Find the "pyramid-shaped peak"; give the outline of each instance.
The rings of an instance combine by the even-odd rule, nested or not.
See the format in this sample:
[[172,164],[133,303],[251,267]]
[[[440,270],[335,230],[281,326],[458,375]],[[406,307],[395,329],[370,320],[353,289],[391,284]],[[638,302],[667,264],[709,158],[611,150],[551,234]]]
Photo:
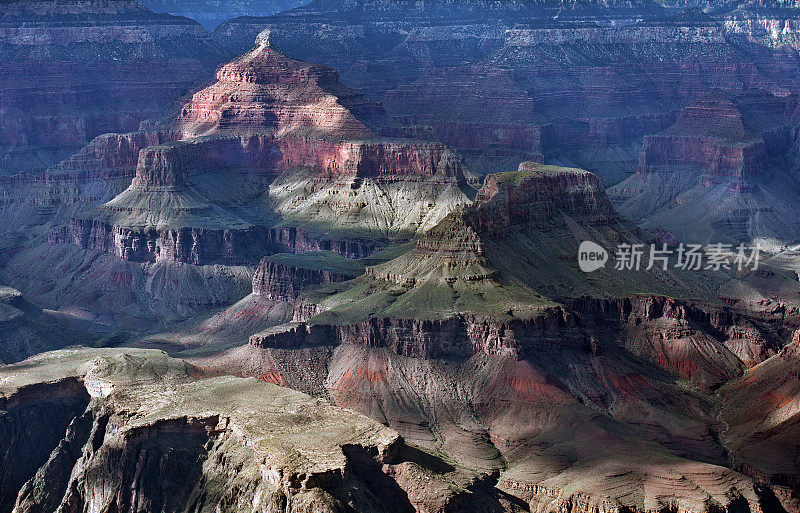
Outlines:
[[272,45],[269,31],[263,31],[256,40],[256,45],[248,52],[219,68],[216,74],[217,82],[194,94],[181,111],[178,121],[186,136],[207,135],[219,131],[245,131],[277,136],[299,133],[305,135],[331,136],[350,138],[372,138],[376,135],[367,124],[380,127],[389,124],[381,105],[365,99],[362,94],[340,83],[338,72],[327,66],[312,64],[294,59],[282,53]]
[[367,273],[378,278],[406,286],[413,286],[426,282],[453,283],[458,280],[473,282],[491,279],[496,273],[488,264],[480,237],[464,221],[462,211],[455,211],[448,215],[418,241],[415,248],[408,253],[388,262],[367,269]]

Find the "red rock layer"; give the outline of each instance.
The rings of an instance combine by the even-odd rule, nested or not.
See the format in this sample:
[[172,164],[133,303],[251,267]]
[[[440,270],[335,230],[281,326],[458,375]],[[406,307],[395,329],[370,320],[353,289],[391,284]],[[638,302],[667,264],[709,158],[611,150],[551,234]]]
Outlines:
[[96,136],[108,132],[125,132],[136,130],[142,120],[160,116],[228,54],[212,43],[200,25],[187,19],[153,14],[134,1],[47,2],[26,0],[4,2],[0,20],[0,43],[5,49],[0,69],[3,79],[0,89],[0,171],[4,174],[41,170],[74,153]]
[[[224,135],[175,141],[153,146],[144,146],[139,153],[133,186],[173,186],[183,184],[189,174],[223,166],[242,169],[269,177],[299,168],[310,168],[315,172],[316,180],[327,181],[341,176],[360,177],[412,178],[429,179],[436,177],[448,181],[461,176],[461,165],[444,144],[420,141],[381,139],[367,141],[288,136],[277,138],[262,134],[246,134],[239,136]],[[102,149],[100,162],[91,154],[85,160],[91,160],[94,167],[101,167],[103,162],[111,161],[110,166],[119,167],[130,164],[126,156],[129,146],[136,147],[137,139],[130,143],[131,136],[105,136],[91,146],[99,146],[108,139],[113,140],[120,139],[127,142],[115,158],[114,150]],[[157,136],[146,137],[147,142],[172,140],[169,132],[159,132]],[[71,161],[61,166],[70,167],[74,165]]]
[[490,175],[479,192],[473,204],[465,213],[468,224],[479,233],[501,233],[517,225],[542,226],[554,221],[559,222],[555,215],[561,212],[583,219],[594,225],[609,224],[617,216],[597,176],[587,171],[539,165],[534,163],[522,163],[517,172],[501,173]]
[[800,120],[797,97],[793,95],[781,98],[757,92],[734,95],[718,92],[694,101],[682,111],[677,121],[666,130],[658,134],[645,137],[637,172],[645,173],[663,170],[684,169],[698,173],[741,179],[756,180],[765,173],[768,160],[777,158],[789,151],[795,142],[792,136]]
[[254,50],[223,66],[216,73],[217,82],[195,94],[181,112],[178,120],[189,132],[206,133],[210,130],[246,129],[285,135],[292,132],[308,131],[347,137],[369,137],[375,134],[355,116],[355,111],[367,109],[371,114],[380,113],[380,106],[368,104],[357,92],[338,83],[338,74],[334,69],[290,59],[270,46],[268,36],[264,35]]

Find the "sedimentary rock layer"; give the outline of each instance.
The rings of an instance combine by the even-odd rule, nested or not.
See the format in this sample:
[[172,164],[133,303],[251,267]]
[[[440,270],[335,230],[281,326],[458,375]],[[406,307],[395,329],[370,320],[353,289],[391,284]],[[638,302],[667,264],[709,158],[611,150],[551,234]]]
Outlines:
[[761,92],[731,94],[718,91],[693,102],[683,110],[676,123],[662,132],[645,137],[636,174],[614,187],[611,194],[621,212],[645,227],[676,235],[684,239],[699,242],[714,240],[744,242],[763,237],[787,241],[796,238],[794,193],[800,186],[791,169],[796,165],[797,131],[800,120],[797,97],[793,95],[778,97]]
[[188,19],[151,13],[136,1],[86,2],[63,3],[19,0],[5,3],[0,23],[0,50],[3,56],[0,72],[4,78],[0,91],[0,129],[0,170],[5,174],[43,169],[74,153],[96,136],[108,132],[124,132],[135,130],[144,119],[160,116],[229,54],[214,44],[200,25]]
[[[251,379],[204,377],[202,371],[157,351],[127,350],[76,350],[44,354],[19,367],[0,367],[3,383],[0,396],[2,443],[13,449],[4,451],[1,507],[22,511],[52,510],[61,504],[77,510],[114,509],[129,511],[176,511],[181,509],[273,512],[338,511],[343,501],[359,511],[374,508],[391,496],[403,501],[404,493],[380,465],[402,462],[403,441],[396,433],[360,415],[324,404],[300,393]],[[37,431],[37,426],[48,426],[47,433]]]
[[733,91],[756,87],[778,93],[795,90],[798,65],[796,31],[792,6],[784,5],[769,9],[722,1],[706,14],[687,3],[619,3],[599,10],[590,2],[496,3],[476,1],[375,6],[371,1],[358,1],[343,9],[323,1],[268,18],[240,18],[221,25],[213,35],[222,44],[242,51],[259,31],[269,26],[277,43],[293,55],[337,67],[345,82],[384,102],[389,113],[407,124],[409,133],[436,137],[463,152],[477,168],[489,172],[512,169],[520,159],[548,159],[560,163],[577,164],[597,173],[607,183],[616,183],[635,169],[642,137],[668,128],[685,104],[716,87]]

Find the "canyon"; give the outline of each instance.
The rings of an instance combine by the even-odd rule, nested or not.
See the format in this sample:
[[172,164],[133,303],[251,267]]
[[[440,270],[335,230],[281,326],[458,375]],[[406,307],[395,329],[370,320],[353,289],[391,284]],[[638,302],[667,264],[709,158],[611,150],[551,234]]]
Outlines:
[[645,137],[636,173],[612,189],[620,211],[644,227],[699,241],[719,240],[742,242],[758,239],[793,240],[798,236],[794,231],[795,211],[791,196],[798,188],[795,172],[797,149],[797,98],[793,95],[778,97],[758,92],[727,94],[718,91],[694,101],[684,109],[676,122],[662,132]]
[[141,121],[162,115],[177,99],[202,82],[215,66],[231,55],[215,44],[199,24],[186,18],[155,14],[133,0],[70,3],[20,0],[4,3],[0,18],[0,72],[3,78],[0,82],[0,174],[7,175],[27,171],[40,171],[74,154],[95,137],[104,133],[136,130]]
[[[24,0],[3,4],[0,47],[17,67],[0,80],[0,98],[15,98],[0,137],[11,136],[0,187],[0,339],[0,512],[61,512],[468,513],[795,513],[800,512],[800,251],[788,243],[797,241],[798,69],[795,2],[651,1],[318,0],[269,17],[250,16],[267,3],[148,2],[148,7],[194,17],[210,28],[227,12],[246,15],[219,24],[210,35],[196,22],[124,0],[57,2]],[[689,269],[673,254],[655,265],[649,249],[712,240],[731,244],[722,266]],[[765,243],[761,259],[742,269],[731,264],[736,244]],[[89,127],[96,110],[114,121],[60,139],[52,123]],[[578,254],[587,241],[606,259],[589,273],[579,265]],[[618,254],[623,247],[643,249],[641,266],[626,266]],[[78,67],[62,76],[54,62]]]
[[668,128],[688,103],[716,87],[731,91],[755,88],[781,94],[795,90],[798,63],[793,6],[787,4],[771,10],[743,2],[611,2],[600,7],[594,2],[453,2],[391,3],[356,1],[341,9],[336,2],[316,1],[302,7],[266,18],[236,18],[219,26],[211,37],[233,51],[243,51],[257,32],[268,26],[279,46],[294,56],[337,67],[346,83],[383,102],[389,115],[404,124],[409,132],[441,140],[464,154],[475,171],[512,171],[520,161],[532,159],[560,165],[574,165],[594,172],[611,186],[635,171],[643,137]]
[[[489,175],[473,204],[449,215],[400,256],[366,268],[363,276],[342,283],[328,274],[261,264],[253,295],[286,301],[292,308],[291,321],[251,335],[248,345],[189,359],[195,364],[259,378],[330,399],[389,425],[412,444],[434,454],[444,453],[455,466],[499,475],[495,488],[521,500],[532,510],[549,511],[579,507],[599,511],[676,509],[680,511],[704,511],[711,507],[794,511],[797,506],[795,486],[797,446],[790,435],[794,420],[790,391],[778,407],[769,392],[755,392],[764,419],[777,407],[788,413],[776,420],[774,450],[787,451],[780,472],[769,458],[752,460],[760,451],[730,453],[726,425],[711,419],[729,407],[733,418],[747,412],[735,398],[715,393],[721,385],[746,394],[749,373],[780,366],[795,341],[785,345],[800,320],[798,306],[767,298],[738,280],[732,288],[729,279],[656,269],[635,273],[603,269],[604,276],[588,283],[581,271],[558,254],[576,255],[578,242],[586,236],[609,246],[613,239],[634,242],[644,235],[615,212],[597,177],[585,171],[524,162],[516,172]],[[277,296],[263,285],[281,279],[286,286],[305,280],[308,288],[299,294]],[[757,437],[754,425],[737,419],[742,430],[734,438]]]

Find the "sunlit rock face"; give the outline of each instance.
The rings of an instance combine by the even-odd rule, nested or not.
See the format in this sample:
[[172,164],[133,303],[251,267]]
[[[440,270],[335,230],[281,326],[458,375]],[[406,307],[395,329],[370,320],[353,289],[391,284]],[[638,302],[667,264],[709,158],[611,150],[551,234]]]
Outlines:
[[388,113],[406,125],[410,133],[437,138],[462,152],[472,166],[481,171],[513,170],[518,162],[525,159],[579,166],[597,173],[608,186],[634,173],[643,136],[667,129],[686,104],[716,87],[734,91],[755,87],[781,94],[797,88],[798,65],[795,15],[791,5],[781,4],[771,8],[719,1],[704,14],[694,2],[613,2],[599,8],[594,2],[457,2],[387,3],[360,1],[341,9],[323,1],[265,19],[238,18],[220,26],[212,36],[225,47],[241,49],[265,26],[272,28],[275,41],[293,55],[334,66],[342,73],[343,81],[384,102]]
[[636,173],[612,189],[611,195],[622,213],[648,228],[659,229],[688,240],[723,240],[741,242],[762,238],[790,241],[797,238],[797,217],[793,198],[800,185],[790,169],[796,166],[797,132],[800,116],[797,95],[775,96],[763,92],[727,93],[716,91],[692,102],[683,110],[674,124],[661,132],[645,137]]
[[163,115],[179,97],[203,81],[211,70],[231,54],[211,42],[207,33],[197,22],[184,18],[154,14],[135,1],[117,0],[106,2],[54,2],[21,0],[4,3],[0,19],[0,51],[2,55],[0,93],[0,173],[7,174],[43,169],[76,152],[96,136],[108,132],[125,132],[137,129],[142,120]]
[[[610,247],[621,242],[645,243],[644,234],[618,216],[597,177],[583,170],[525,162],[514,172],[489,175],[473,204],[449,215],[395,259],[365,268],[364,275],[343,283],[330,278],[338,262],[322,255],[295,268],[263,262],[254,286],[259,295],[278,294],[293,306],[293,321],[254,334],[248,344],[199,361],[205,365],[249,375],[328,397],[388,425],[425,450],[447,454],[450,462],[499,479],[486,484],[533,510],[649,511],[670,503],[682,512],[703,512],[709,503],[724,509],[796,511],[796,448],[792,419],[761,426],[740,407],[742,398],[759,398],[762,418],[770,417],[774,402],[789,413],[792,402],[771,400],[794,386],[791,378],[777,379],[775,393],[764,400],[766,374],[757,392],[747,393],[750,377],[763,367],[777,371],[788,361],[784,338],[798,321],[797,311],[767,300],[761,309],[731,308],[754,290],[726,303],[717,298],[727,279],[656,269],[616,276],[606,269],[588,277],[574,265],[578,240],[595,240]],[[787,454],[776,462],[746,448],[755,441]],[[428,492],[408,494],[430,509],[436,502]],[[736,435],[736,461],[729,460],[729,435]],[[723,405],[714,392],[722,386],[726,394]],[[720,425],[716,418],[734,419],[734,424]]]
[[216,73],[216,83],[193,95],[192,99],[182,110],[178,120],[188,135],[199,135],[212,130],[236,129],[272,133],[278,137],[294,132],[307,132],[336,135],[342,137],[361,137],[373,135],[371,130],[356,118],[357,114],[380,116],[382,111],[379,105],[365,101],[361,94],[340,84],[337,72],[332,68],[300,62],[287,57],[271,47],[271,34],[267,30],[256,39],[256,48],[230,63],[223,65]]
[[[253,50],[216,71],[217,82],[193,95],[174,122],[153,123],[147,131],[154,135],[132,138],[134,146],[141,146],[131,187],[101,207],[99,217],[77,218],[51,234],[51,243],[74,242],[87,249],[109,251],[121,258],[142,261],[174,260],[198,265],[216,263],[238,264],[252,263],[281,245],[274,240],[280,234],[248,219],[269,220],[269,212],[257,201],[260,194],[268,198],[275,212],[296,224],[326,223],[330,227],[412,233],[434,223],[456,205],[469,200],[458,188],[466,185],[460,162],[443,144],[381,138],[368,125],[380,128],[388,123],[380,106],[339,83],[337,73],[331,68],[295,61],[273,48],[268,30],[260,35]],[[257,187],[242,196],[198,193],[201,175],[211,173],[222,179],[226,169]],[[376,208],[375,201],[382,194],[395,207],[387,209]],[[249,198],[255,205],[250,217],[240,213]],[[415,195],[429,206],[421,211],[415,202],[403,205]],[[100,149],[100,160],[116,162],[120,157],[105,157]],[[145,146],[155,140],[168,140],[163,144]],[[277,181],[267,188],[263,185],[276,177]],[[113,146],[104,149],[113,154],[118,150]]]
[[[2,206],[10,218],[6,241],[14,248],[32,237],[47,238],[48,247],[36,243],[15,254],[7,270],[9,279],[36,295],[25,285],[48,262],[61,261],[60,272],[47,278],[49,286],[36,288],[49,305],[79,305],[114,311],[137,298],[153,297],[124,322],[136,323],[162,310],[171,319],[240,300],[249,290],[253,270],[263,257],[276,252],[333,251],[350,258],[361,258],[386,245],[391,238],[407,239],[432,227],[453,210],[468,203],[473,192],[461,159],[440,142],[399,138],[380,105],[338,82],[336,70],[292,59],[273,47],[269,32],[262,33],[250,51],[218,69],[213,83],[193,94],[174,115],[144,122],[136,132],[101,135],[72,157],[44,171],[11,177],[1,183],[10,201]],[[86,290],[76,294],[70,284],[80,275]],[[113,286],[99,277],[124,276]],[[83,257],[92,259],[92,273],[80,263]]]
[[42,354],[22,364],[0,368],[0,406],[4,412],[0,427],[2,454],[0,508],[23,512],[53,511],[63,505],[78,511],[178,511],[182,510],[281,513],[346,511],[344,504],[356,511],[380,511],[381,501],[394,500],[402,506],[397,511],[413,511],[403,487],[405,480],[392,478],[396,465],[406,479],[421,480],[430,470],[413,462],[414,454],[396,432],[352,411],[338,408],[298,392],[252,379],[207,375],[205,371],[158,351],[129,349],[71,350]]

